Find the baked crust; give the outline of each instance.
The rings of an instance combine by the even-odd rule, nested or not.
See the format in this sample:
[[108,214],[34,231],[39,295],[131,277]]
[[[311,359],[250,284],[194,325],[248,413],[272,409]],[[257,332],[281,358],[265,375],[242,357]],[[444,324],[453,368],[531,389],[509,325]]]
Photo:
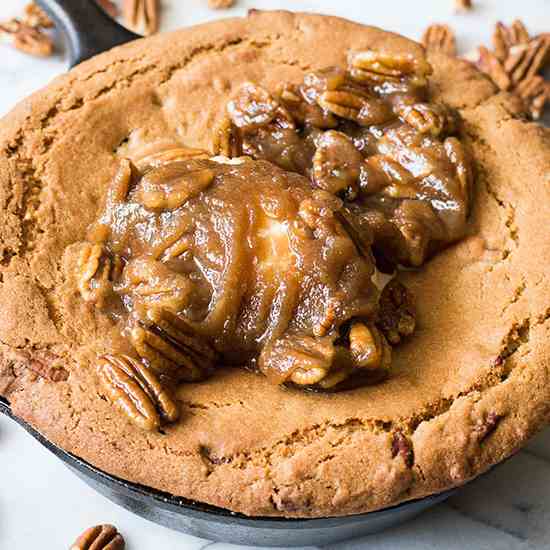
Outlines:
[[212,130],[233,90],[248,79],[272,89],[283,80],[299,81],[305,71],[344,63],[348,50],[383,47],[393,52],[420,53],[421,46],[396,35],[340,19],[313,15],[253,11],[247,18],[222,21],[134,42],[87,61],[18,105],[0,125],[1,276],[0,295],[0,394],[9,398],[14,412],[58,445],[114,475],[181,496],[251,515],[298,517],[336,516],[370,511],[460,485],[519,449],[550,417],[550,313],[549,242],[546,223],[550,215],[550,131],[522,119],[522,106],[511,96],[500,92],[469,63],[433,53],[434,76],[431,85],[434,98],[458,109],[463,117],[462,137],[474,156],[477,172],[477,191],[470,235],[429,262],[422,270],[399,275],[417,296],[418,333],[395,351],[392,377],[383,384],[330,395],[304,393],[273,386],[260,376],[238,369],[226,369],[204,383],[181,385],[182,421],[160,433],[146,433],[133,426],[101,398],[91,349],[108,349],[116,335],[110,320],[79,299],[73,273],[75,246],[99,211],[103,193],[117,168],[116,150],[127,140],[146,140],[175,135],[190,147],[211,148]]

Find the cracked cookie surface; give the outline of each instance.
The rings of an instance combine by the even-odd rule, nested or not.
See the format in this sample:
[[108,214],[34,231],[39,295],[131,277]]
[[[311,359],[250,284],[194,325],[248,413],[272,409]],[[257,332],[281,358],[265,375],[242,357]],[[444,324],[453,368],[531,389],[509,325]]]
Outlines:
[[[125,347],[110,319],[77,298],[77,282],[68,266],[74,266],[87,228],[96,218],[107,183],[117,173],[119,154],[135,143],[176,136],[188,146],[209,148],[214,123],[222,117],[226,103],[242,83],[252,81],[273,92],[280,81],[300,82],[306,72],[344,63],[349,51],[380,47],[396,53],[420,53],[420,46],[398,36],[338,19],[308,15],[253,12],[248,18],[219,22],[129,44],[83,64],[26,101],[5,118],[0,129],[0,195],[4,222],[0,228],[1,257],[0,392],[9,398],[14,412],[61,446],[110,473],[172,493],[252,515],[311,517],[349,514],[372,510],[462,484],[515,451],[550,418],[549,348],[550,318],[548,263],[550,248],[545,222],[550,214],[550,137],[548,131],[523,120],[521,106],[509,95],[497,92],[491,83],[466,62],[433,53],[430,92],[435,99],[459,110],[463,122],[458,132],[473,155],[477,177],[471,234],[427,263],[422,272],[406,272],[399,276],[417,298],[417,335],[394,352],[394,375],[386,384],[327,396],[280,389],[247,371],[227,369],[208,382],[182,385],[176,397],[186,421],[159,433],[145,433],[120,419],[98,395],[102,390],[93,366],[97,347],[107,352],[115,344]],[[68,373],[59,377],[58,365]]]

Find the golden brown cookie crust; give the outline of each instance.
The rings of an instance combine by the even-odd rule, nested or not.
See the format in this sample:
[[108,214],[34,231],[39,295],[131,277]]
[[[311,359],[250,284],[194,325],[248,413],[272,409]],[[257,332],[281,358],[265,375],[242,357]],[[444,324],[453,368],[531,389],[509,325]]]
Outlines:
[[[377,509],[464,483],[514,452],[550,418],[550,288],[547,222],[550,215],[550,131],[521,119],[521,107],[513,97],[500,92],[468,63],[434,53],[433,96],[460,110],[463,120],[462,136],[474,155],[477,172],[477,194],[470,236],[437,256],[420,271],[401,275],[417,296],[419,333],[396,351],[392,376],[384,384],[331,395],[307,394],[270,385],[264,378],[241,370],[224,370],[207,382],[181,386],[182,421],[160,433],[144,433],[121,417],[101,398],[91,348],[108,350],[116,335],[109,320],[79,299],[73,273],[76,247],[101,206],[102,195],[117,167],[116,151],[127,140],[177,136],[188,146],[211,148],[212,131],[231,93],[247,79],[272,89],[281,81],[299,81],[305,71],[344,63],[349,49],[380,48],[420,55],[420,46],[399,36],[336,18],[280,12],[253,12],[246,18],[221,21],[131,43],[88,61],[23,102],[3,120],[0,130],[0,199],[2,206],[0,296],[0,394],[8,397],[14,411],[58,445],[114,475],[176,494],[251,515],[309,517],[344,515]],[[60,364],[69,376],[56,375]]]

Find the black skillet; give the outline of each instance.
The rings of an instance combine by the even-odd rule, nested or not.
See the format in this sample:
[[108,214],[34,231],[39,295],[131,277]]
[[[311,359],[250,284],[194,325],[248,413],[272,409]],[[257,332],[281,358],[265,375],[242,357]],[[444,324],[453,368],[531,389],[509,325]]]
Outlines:
[[[335,518],[305,519],[286,519],[249,517],[205,504],[184,499],[143,486],[123,480],[99,470],[90,464],[54,445],[28,424],[14,415],[7,401],[0,396],[0,411],[17,422],[37,440],[62,460],[81,478],[89,485],[112,501],[149,520],[179,531],[211,540],[249,545],[274,546],[324,545],[350,538],[374,533],[402,523],[430,507],[448,498],[454,491],[449,491],[371,513]],[[64,35],[68,46],[70,64],[73,66],[101,52],[140,37],[116,23],[99,8],[93,0],[38,0],[38,4],[44,8]]]

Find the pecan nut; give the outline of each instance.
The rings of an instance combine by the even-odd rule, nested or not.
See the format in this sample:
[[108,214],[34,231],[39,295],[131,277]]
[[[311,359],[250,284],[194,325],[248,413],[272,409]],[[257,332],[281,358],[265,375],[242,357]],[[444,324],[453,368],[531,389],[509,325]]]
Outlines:
[[455,56],[457,52],[456,45],[456,38],[454,33],[448,25],[434,24],[427,27],[423,34],[421,41],[427,51],[435,51],[443,53],[450,56]]
[[157,32],[159,27],[161,5],[159,0],[124,0],[123,7],[123,14],[129,28],[139,33],[149,35]]
[[500,61],[495,54],[483,46],[478,47],[478,55],[477,66],[480,70],[488,75],[498,87],[501,90],[505,91],[511,88],[511,79]]
[[190,325],[181,317],[165,309],[152,309],[147,312],[147,318],[139,321],[130,331],[130,339],[138,354],[160,375],[164,375],[178,381],[196,381],[203,378],[213,367],[217,358],[217,354],[204,338],[195,333]]
[[430,64],[423,58],[418,58],[411,55],[397,54],[371,50],[355,52],[350,53],[348,60],[351,77],[360,82],[375,83],[379,83],[391,81],[399,81],[405,78],[409,79],[413,85],[420,87],[425,86],[427,82],[426,78],[431,74],[433,70]]
[[112,291],[113,287],[113,282],[119,279],[122,271],[122,260],[116,255],[108,255],[105,250],[104,245],[100,243],[93,243],[85,242],[82,246],[78,260],[77,265],[78,288],[84,300],[94,304],[97,308],[102,308],[106,299]]
[[513,47],[523,44],[527,44],[530,39],[529,33],[523,23],[519,20],[515,20],[510,26],[505,25],[501,22],[497,22],[492,39],[495,56],[502,62],[503,62],[509,57],[510,51]]
[[277,383],[288,382],[301,386],[314,386],[322,381],[328,375],[334,360],[335,348],[330,338],[317,338],[305,335],[288,335],[274,341],[263,350],[259,360],[259,366],[261,371]]
[[35,2],[31,2],[25,6],[25,10],[24,11],[25,15],[24,22],[32,27],[39,28],[54,28],[54,23],[48,16]]
[[352,198],[357,192],[357,185],[364,159],[349,137],[340,132],[331,130],[326,132],[319,138],[312,164],[312,178],[316,186],[331,193],[336,194],[346,191],[346,198]]
[[213,171],[200,165],[200,161],[176,161],[161,165],[151,169],[144,174],[135,193],[136,200],[149,210],[173,210],[179,208],[189,200],[204,191],[215,180]]
[[122,536],[113,525],[105,524],[92,527],[84,531],[71,546],[69,550],[124,550],[125,546],[125,542]]
[[99,359],[98,372],[110,400],[126,414],[130,420],[143,429],[150,431],[160,428],[161,421],[174,422],[179,418],[179,408],[157,377],[139,361],[129,356],[122,355],[105,355]]
[[0,36],[5,35],[12,43],[15,48],[34,56],[43,57],[49,56],[53,53],[54,45],[53,40],[38,27],[34,27],[27,23],[17,19],[13,19],[0,25]]
[[230,158],[239,157],[243,155],[243,139],[240,129],[235,126],[229,116],[225,116],[220,122],[214,131],[213,150],[214,154],[224,156]]
[[396,345],[400,343],[402,338],[412,335],[416,327],[416,313],[413,295],[403,284],[394,279],[387,284],[382,291],[379,303],[379,309],[377,325],[391,345]]
[[373,325],[369,323],[358,322],[354,322],[351,327],[349,333],[349,345],[354,367],[362,369],[375,370],[381,369],[388,372],[391,362],[391,349],[382,333]]

